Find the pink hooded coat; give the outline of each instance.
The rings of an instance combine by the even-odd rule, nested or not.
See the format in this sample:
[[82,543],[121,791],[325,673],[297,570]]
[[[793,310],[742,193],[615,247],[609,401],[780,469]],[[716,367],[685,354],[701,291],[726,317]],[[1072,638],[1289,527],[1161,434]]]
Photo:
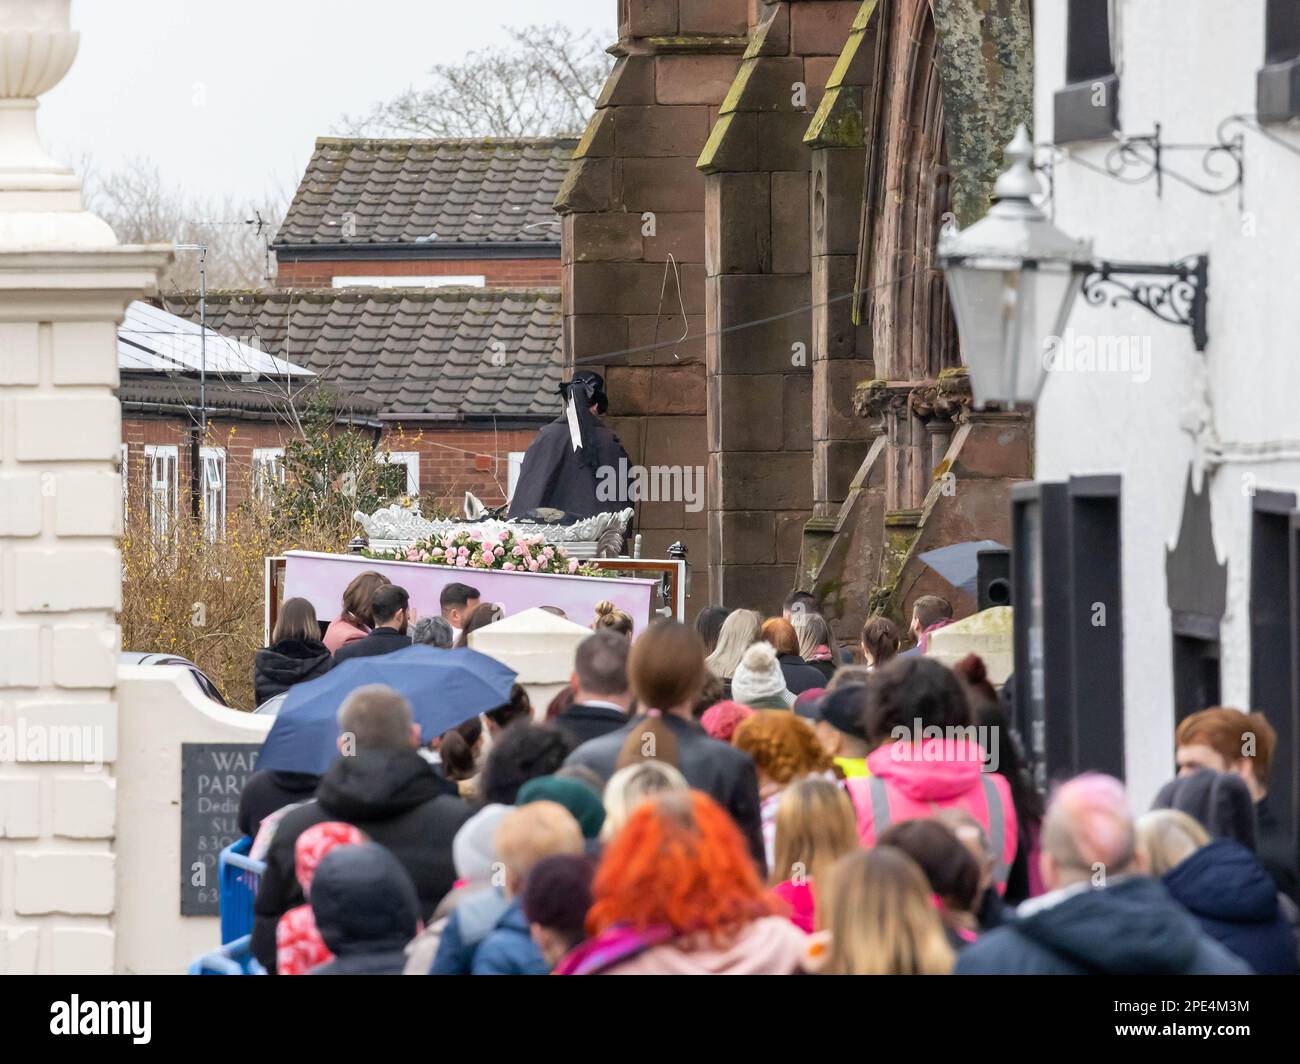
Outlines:
[[875,809],[882,795],[887,806],[889,823],[927,817],[940,809],[959,808],[968,812],[983,826],[994,846],[1000,837],[1001,865],[998,876],[999,893],[1005,889],[1005,878],[1017,851],[1017,822],[1009,785],[1001,775],[983,771],[984,753],[978,744],[961,739],[933,738],[916,745],[900,742],[880,746],[866,758],[870,776],[846,780],[845,784],[855,808],[860,840],[865,848],[873,846],[876,840]]

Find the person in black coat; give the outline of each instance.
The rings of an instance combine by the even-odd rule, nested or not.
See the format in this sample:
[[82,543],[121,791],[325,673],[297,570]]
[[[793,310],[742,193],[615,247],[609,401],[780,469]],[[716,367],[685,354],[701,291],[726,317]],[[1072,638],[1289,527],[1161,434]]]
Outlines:
[[295,873],[295,846],[299,835],[308,827],[330,820],[353,824],[370,839],[390,850],[410,875],[419,897],[419,916],[427,918],[456,880],[451,850],[453,837],[472,812],[463,801],[446,793],[446,781],[439,779],[416,750],[420,733],[405,698],[383,685],[368,685],[351,692],[339,711],[339,731],[352,737],[356,753],[338,758],[324,774],[314,800],[286,814],[279,824],[266,856],[266,866],[254,904],[253,954],[269,971],[275,972],[275,925],[283,913],[304,901]]
[[799,654],[799,641],[795,628],[791,622],[781,618],[770,618],[762,624],[761,637],[776,649],[778,663],[785,678],[786,688],[796,696],[806,690],[826,687],[827,680],[819,670],[806,662]]
[[255,771],[247,780],[241,793],[236,825],[244,836],[256,836],[263,820],[283,807],[309,801],[314,797],[320,782],[320,776],[315,774],[273,770]]
[[270,646],[256,651],[254,663],[254,691],[256,704],[260,705],[294,685],[323,675],[333,665],[330,652],[323,642],[314,608],[305,598],[292,598],[285,601],[279,611]]
[[400,586],[389,584],[377,588],[372,597],[372,609],[375,625],[371,632],[363,638],[344,645],[334,655],[334,665],[357,658],[383,655],[411,646],[412,642],[408,633],[408,625],[415,622],[415,611],[410,608],[408,591]]
[[[1049,892],[1022,904],[1005,924],[988,932],[958,955],[955,974],[1053,975],[1057,974],[1162,975],[1250,974],[1249,966],[1208,936],[1158,881],[1137,872],[1136,833],[1121,782],[1091,773],[1062,784],[1048,809],[1041,836],[1043,877]],[[1104,869],[1105,879],[1099,882],[1096,869]]]
[[[616,434],[597,419],[609,408],[602,377],[592,371],[582,371],[558,387],[565,403],[565,413],[541,429],[525,453],[510,506],[509,517],[520,517],[538,508],[556,509],[581,518],[604,512],[618,511],[629,505],[627,483],[630,474],[630,459]],[[581,446],[574,447],[575,428]]]
[[746,839],[761,871],[766,869],[756,769],[751,757],[735,747],[711,738],[692,717],[693,704],[706,679],[702,641],[694,631],[675,621],[663,621],[649,627],[631,647],[628,666],[630,685],[640,705],[654,711],[654,716],[637,718],[625,726],[582,744],[568,756],[564,765],[586,767],[606,781],[615,773],[628,742],[636,760],[657,756],[668,761],[667,748],[676,747],[675,765],[693,788],[706,792],[729,812]]
[[402,864],[383,846],[366,843],[335,848],[322,859],[311,884],[311,905],[316,927],[334,959],[310,971],[310,975],[400,975],[405,967],[405,946],[417,933],[420,916],[416,890]]
[[574,701],[555,716],[554,723],[576,746],[625,726],[629,719],[629,709],[632,699],[627,674],[629,643],[625,637],[610,631],[600,631],[586,638],[577,648],[571,684],[575,690]]

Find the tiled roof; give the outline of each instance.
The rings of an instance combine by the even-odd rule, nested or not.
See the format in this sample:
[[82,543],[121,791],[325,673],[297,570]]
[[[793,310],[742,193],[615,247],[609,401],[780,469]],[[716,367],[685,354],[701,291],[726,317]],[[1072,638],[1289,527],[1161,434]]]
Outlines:
[[[559,242],[559,224],[552,205],[567,170],[576,140],[552,138],[517,139],[409,140],[320,138],[273,246],[353,243],[368,245]],[[350,214],[354,235],[344,232]]]
[[[288,413],[291,395],[285,390],[290,386],[285,378],[261,378],[254,382],[209,374],[205,383],[205,401],[209,418],[233,417],[242,419],[284,421]],[[190,374],[170,374],[153,371],[123,371],[117,393],[127,414],[174,416],[197,411],[200,403],[200,383],[198,377]],[[377,404],[360,396],[334,389],[325,389],[334,395],[338,420],[350,423],[378,426],[380,409]],[[300,411],[308,393],[323,387],[314,380],[292,382],[292,397]]]
[[[378,403],[384,414],[413,413],[448,416],[554,416],[560,410],[556,389],[563,376],[560,291],[556,290],[440,288],[388,290],[344,289],[208,292],[207,319],[210,328],[248,343],[254,336],[260,349],[315,371],[331,387],[345,389]],[[185,317],[197,317],[197,296],[192,292],[163,297],[165,309]]]

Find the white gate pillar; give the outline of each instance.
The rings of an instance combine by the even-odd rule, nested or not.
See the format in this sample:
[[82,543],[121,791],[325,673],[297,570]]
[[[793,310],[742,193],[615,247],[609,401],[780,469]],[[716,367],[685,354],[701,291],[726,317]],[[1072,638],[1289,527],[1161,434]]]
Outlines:
[[172,254],[169,246],[121,247],[107,224],[83,210],[80,179],[46,155],[35,132],[36,99],[63,79],[77,51],[78,35],[69,29],[69,0],[0,0],[0,973],[109,973],[114,965],[115,760],[117,739],[116,671],[120,637],[115,616],[122,594],[118,546],[122,517],[116,328],[129,301],[152,290]]

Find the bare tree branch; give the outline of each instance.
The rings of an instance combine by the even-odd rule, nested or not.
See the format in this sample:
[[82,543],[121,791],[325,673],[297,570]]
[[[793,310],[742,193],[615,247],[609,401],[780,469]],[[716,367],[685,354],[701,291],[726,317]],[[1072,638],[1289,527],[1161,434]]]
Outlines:
[[511,47],[470,51],[460,63],[433,66],[428,88],[411,88],[359,115],[344,115],[335,131],[346,136],[396,136],[441,138],[494,137],[579,136],[585,127],[613,62],[590,32],[575,34],[572,29],[559,23],[509,30]]

